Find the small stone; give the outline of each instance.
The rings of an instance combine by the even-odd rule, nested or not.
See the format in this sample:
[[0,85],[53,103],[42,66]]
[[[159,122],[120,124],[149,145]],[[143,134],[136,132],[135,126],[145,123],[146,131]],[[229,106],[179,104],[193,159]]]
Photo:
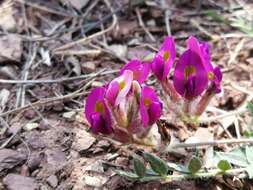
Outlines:
[[56,176],[54,175],[52,175],[48,177],[47,180],[48,184],[52,187],[54,188],[57,187],[58,183],[58,180]]
[[76,132],[76,137],[72,145],[72,148],[80,153],[83,151],[87,150],[88,149],[95,143],[96,139],[89,134],[89,133],[84,130],[82,130],[78,129]]
[[85,62],[81,64],[82,73],[83,72],[90,72],[88,73],[93,72],[94,72],[96,68],[96,66],[95,62],[88,61],[90,62]]
[[95,82],[92,82],[91,86],[94,87],[101,87],[105,84],[104,83],[97,81],[93,81]]
[[124,166],[128,165],[129,160],[127,158],[123,157],[118,157],[117,159],[116,157],[115,164],[123,166],[122,165]]
[[154,19],[150,20],[147,21],[147,26],[154,27],[156,26],[156,23]]
[[118,44],[114,44],[110,46],[109,45],[109,49],[119,57],[126,57],[127,51],[127,46]]
[[24,130],[29,131],[30,131],[37,128],[38,126],[39,128],[39,124],[37,123],[30,123],[26,124],[23,128]]
[[101,187],[103,185],[101,179],[97,178],[98,177],[85,176],[84,179],[85,179],[85,183],[89,186],[96,187]]
[[25,161],[27,156],[24,154],[20,152],[10,149],[1,149],[0,152],[0,173],[2,170],[9,169],[10,169],[19,164]]
[[89,3],[89,0],[66,0],[64,1],[68,1],[72,6],[78,10],[80,10]]
[[30,172],[29,174],[29,169],[27,165],[22,165],[20,172],[21,175],[24,176],[29,176]]
[[75,115],[77,113],[74,111],[69,111],[71,112],[67,112],[63,113],[63,117],[68,119],[72,119]]
[[0,62],[8,61],[12,60],[10,61],[20,62],[22,51],[22,41],[20,37],[18,35],[14,34],[7,34],[9,35],[4,35],[0,37],[0,47],[1,51],[0,52]]
[[30,157],[27,163],[30,171],[32,172],[37,169],[38,169],[38,166],[39,168],[41,162],[43,158],[43,154],[39,153],[32,153],[30,156]]
[[103,165],[101,161],[97,161],[94,163],[88,164],[88,165],[85,169],[85,171],[92,171],[100,173],[103,173],[104,171]]
[[28,119],[32,119],[38,114],[33,110],[28,110],[24,112],[24,116]]
[[106,140],[102,140],[98,142],[96,146],[102,148],[106,148],[110,146],[110,143]]
[[20,175],[14,174],[8,174],[3,180],[3,184],[8,188],[6,189],[13,190],[38,190],[38,185],[34,179],[29,177],[25,177]]
[[8,130],[8,133],[11,134],[16,134],[22,127],[21,123],[17,122],[16,122],[12,124]]
[[27,136],[27,142],[32,148],[37,149],[44,148],[46,146],[46,142],[41,134],[42,133],[37,132],[39,131],[33,130],[35,131],[30,131],[29,135],[28,133]]

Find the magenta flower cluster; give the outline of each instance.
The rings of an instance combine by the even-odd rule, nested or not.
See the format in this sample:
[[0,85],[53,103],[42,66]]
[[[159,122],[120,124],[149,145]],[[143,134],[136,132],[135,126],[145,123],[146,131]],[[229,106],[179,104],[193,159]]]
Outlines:
[[[161,46],[158,52],[152,62],[151,67],[155,75],[162,85],[164,92],[168,95],[170,102],[173,106],[173,110],[184,122],[191,123],[193,118],[195,119],[202,114],[212,97],[217,93],[221,92],[221,86],[222,74],[219,67],[212,67],[208,43],[205,42],[201,43],[194,37],[192,36],[187,39],[187,48],[179,57],[176,62],[176,49],[173,37],[167,37]],[[172,74],[173,82],[169,79],[170,70],[175,69]],[[195,106],[191,106],[194,102]]]
[[[192,36],[187,39],[187,48],[177,59],[176,54],[176,49],[173,37],[166,37],[158,52],[150,62],[143,62],[139,60],[133,60],[128,63],[120,70],[119,75],[107,85],[93,89],[87,99],[85,109],[85,115],[91,126],[91,132],[105,134],[124,142],[128,142],[132,140],[134,136],[143,137],[147,134],[150,128],[161,116],[163,107],[161,102],[153,89],[145,85],[144,82],[147,78],[151,70],[160,82],[166,95],[166,99],[173,112],[185,122],[192,123],[192,116],[197,117],[201,115],[213,96],[221,91],[221,86],[222,74],[219,67],[212,67],[209,50],[209,46],[206,42],[202,43]],[[193,102],[197,105],[192,110],[191,106]]]
[[148,63],[143,63],[138,60],[132,60],[122,68],[117,77],[104,87],[99,87],[92,90],[87,99],[85,110],[85,115],[91,126],[91,132],[109,135],[118,140],[124,142],[132,141],[134,136],[141,137],[146,135],[151,127],[160,117],[162,113],[162,104],[153,89],[143,84],[150,72],[150,68]]

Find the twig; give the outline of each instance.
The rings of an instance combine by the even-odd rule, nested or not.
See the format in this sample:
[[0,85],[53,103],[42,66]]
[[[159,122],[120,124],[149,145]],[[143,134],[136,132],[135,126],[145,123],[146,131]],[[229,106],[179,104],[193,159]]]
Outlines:
[[115,28],[115,27],[117,23],[117,18],[113,8],[112,7],[109,1],[108,0],[104,0],[105,3],[108,8],[109,8],[113,15],[112,14],[113,20],[111,26],[110,26],[106,29],[102,31],[100,31],[87,37],[84,37],[80,39],[69,43],[57,48],[53,49],[52,52],[55,53],[58,51],[60,51],[68,49],[78,44],[83,44],[92,39],[99,36],[103,35],[103,34],[108,32]]
[[146,27],[147,26],[145,26],[140,13],[139,8],[136,8],[135,10],[139,23],[140,27],[141,26],[144,31],[148,36],[152,42],[155,42],[155,38],[153,36]]
[[247,111],[247,101],[250,101],[253,97],[253,93],[240,86],[239,86],[232,82],[228,82],[231,86],[232,87],[239,91],[240,91],[248,95],[247,99],[246,100],[243,105],[242,105],[236,110],[227,112],[223,114],[217,116],[207,117],[209,118],[204,118],[200,119],[200,123],[207,123],[219,120],[224,118],[227,117],[235,115],[239,115]]
[[216,41],[217,40],[221,38],[217,35],[213,35],[199,24],[196,20],[192,19],[190,19],[190,23],[197,28],[203,33],[209,37],[211,38],[211,39]]
[[236,135],[239,140],[241,137],[240,131],[239,122],[237,117],[235,117],[234,123]]
[[0,117],[6,116],[7,115],[15,113],[29,109],[32,107],[40,106],[43,105],[51,103],[58,101],[60,101],[76,97],[84,95],[88,94],[87,93],[86,91],[84,92],[80,92],[81,90],[85,90],[94,80],[95,79],[91,80],[82,88],[76,91],[66,95],[58,97],[55,97],[42,99],[38,101],[21,107],[11,110],[1,113],[0,112]]
[[86,79],[91,77],[100,76],[111,74],[118,73],[119,70],[104,71],[106,70],[104,69],[102,69],[102,70],[96,73],[94,73],[83,75],[67,78],[57,79],[53,79],[45,80],[41,79],[35,80],[14,80],[0,79],[0,83],[7,84],[36,84],[53,83],[60,83],[67,82],[71,81],[76,80]]
[[58,15],[68,17],[80,17],[77,15],[71,15],[67,14],[62,11],[59,11],[51,9],[45,6],[40,5],[36,3],[30,2],[26,0],[14,0],[17,2],[28,5],[34,8],[47,12]]
[[241,50],[242,49],[245,42],[245,38],[243,38],[236,46],[235,50],[231,53],[233,54],[231,55],[229,60],[228,61],[228,65],[232,64],[232,62],[233,64],[235,60]]
[[[37,50],[36,46],[34,45],[31,51],[33,51],[30,53],[32,53],[31,55],[24,66],[24,68],[22,72],[22,80],[26,81],[28,77],[29,71],[29,69],[34,60],[36,56]],[[16,108],[17,107],[20,105],[23,106],[25,105],[25,90],[26,86],[25,85],[21,85],[17,92]]]
[[223,118],[235,115],[239,115],[247,111],[246,106],[242,108],[237,110],[227,112],[227,113],[220,115],[210,117],[206,118],[204,118],[200,119],[200,123],[207,123],[223,119]]
[[128,61],[126,58],[119,56],[110,49],[108,47],[106,44],[100,41],[96,40],[94,40],[97,44],[103,46],[101,47],[94,44],[90,43],[91,46],[100,50],[104,52],[105,53],[109,54],[115,57],[124,63],[127,63]]
[[166,4],[165,0],[162,0],[161,3],[162,8],[164,8],[165,16],[164,15],[165,22],[167,33],[170,37],[171,36],[170,21],[169,21],[171,13],[171,11],[168,7],[167,2]]
[[78,56],[83,55],[94,56],[94,55],[96,56],[100,54],[101,54],[101,50],[64,50],[62,51],[58,51],[53,54],[58,55],[80,55]]
[[178,181],[188,179],[193,179],[207,177],[214,177],[220,175],[220,176],[225,175],[232,175],[232,176],[236,175],[241,178],[246,178],[248,176],[246,170],[246,168],[234,168],[236,169],[231,169],[226,171],[225,174],[220,171],[222,170],[216,169],[211,169],[206,172],[198,172],[193,175],[186,174],[170,175],[164,177],[165,181],[165,182]]
[[174,144],[167,146],[170,148],[187,148],[191,147],[208,146],[216,146],[222,144],[237,144],[248,143],[253,144],[253,139],[225,139],[223,140],[218,140],[202,142],[188,143],[182,143]]

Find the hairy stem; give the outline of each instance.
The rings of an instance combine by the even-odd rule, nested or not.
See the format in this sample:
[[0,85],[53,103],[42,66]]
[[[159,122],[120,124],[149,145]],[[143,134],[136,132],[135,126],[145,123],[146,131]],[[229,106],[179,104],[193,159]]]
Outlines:
[[164,177],[165,181],[167,181],[169,182],[173,180],[177,180],[178,181],[188,179],[193,179],[197,178],[210,177],[221,176],[225,174],[226,175],[236,175],[241,174],[240,177],[241,178],[246,178],[247,176],[246,172],[246,168],[234,168],[236,169],[231,169],[226,171],[225,173],[221,172],[221,170],[217,169],[213,169],[209,170],[206,172],[198,172],[193,175],[186,174],[170,175]]
[[198,116],[200,116],[205,110],[212,98],[215,94],[214,94],[212,89],[208,89],[201,98],[197,107],[195,111],[195,115]]
[[165,80],[161,82],[163,89],[166,93],[167,94],[169,95],[172,101],[176,103],[177,102],[179,102],[181,98],[180,97],[173,85],[172,82],[167,79],[165,79]]

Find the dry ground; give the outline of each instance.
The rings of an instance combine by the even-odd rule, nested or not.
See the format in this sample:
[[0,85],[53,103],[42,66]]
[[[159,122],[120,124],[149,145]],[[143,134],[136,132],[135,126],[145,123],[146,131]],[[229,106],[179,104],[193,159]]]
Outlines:
[[[165,36],[171,34],[175,37],[179,53],[185,46],[185,40],[190,35],[194,35],[202,40],[209,41],[211,47],[212,61],[221,67],[224,74],[222,94],[216,96],[208,110],[203,116],[203,124],[198,132],[167,119],[162,120],[170,133],[174,132],[176,139],[183,142],[191,136],[219,139],[240,138],[245,130],[250,126],[251,119],[245,108],[247,102],[252,101],[253,83],[253,16],[252,11],[253,5],[250,1],[234,0],[215,1],[187,0],[180,1],[166,0],[157,1],[131,0],[58,0],[52,1],[46,0],[2,0],[0,4],[0,142],[0,189],[23,190],[44,189],[56,189],[61,190],[76,189],[220,189],[253,189],[252,182],[248,180],[241,180],[234,178],[221,178],[194,180],[188,180],[163,184],[159,182],[140,183],[128,181],[121,177],[115,175],[114,169],[128,169],[132,167],[129,158],[129,151],[137,152],[144,149],[135,145],[124,146],[104,138],[92,136],[88,131],[88,126],[83,116],[83,102],[87,94],[92,87],[103,85],[115,77],[118,69],[129,60],[133,58],[141,58],[157,49]],[[193,153],[192,149],[184,155],[170,153],[162,156],[170,161],[185,163]],[[160,94],[160,86],[152,76],[147,83],[156,86]],[[231,149],[231,145],[219,145],[216,149],[227,151]],[[170,118],[168,108],[162,118]],[[235,26],[236,21],[242,18],[244,24],[240,24]]]

